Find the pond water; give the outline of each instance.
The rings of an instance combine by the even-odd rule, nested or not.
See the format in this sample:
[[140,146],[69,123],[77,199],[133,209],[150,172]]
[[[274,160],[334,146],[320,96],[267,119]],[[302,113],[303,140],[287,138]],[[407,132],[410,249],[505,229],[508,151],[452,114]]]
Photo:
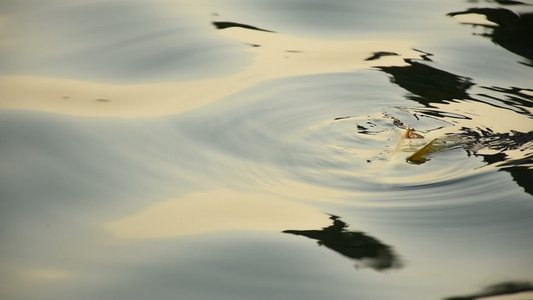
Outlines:
[[[25,0],[0,3],[0,206],[0,299],[396,299],[533,299],[533,4],[510,1],[318,1],[288,0],[50,1]],[[435,139],[439,141],[416,163],[405,160]],[[405,138],[412,127],[421,138]]]

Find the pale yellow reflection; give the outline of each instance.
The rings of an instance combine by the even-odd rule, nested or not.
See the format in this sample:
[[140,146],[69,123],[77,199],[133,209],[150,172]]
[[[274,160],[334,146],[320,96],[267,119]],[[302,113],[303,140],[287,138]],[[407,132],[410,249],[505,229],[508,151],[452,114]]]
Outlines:
[[[533,121],[529,116],[506,109],[502,109],[498,107],[477,101],[464,100],[459,102],[451,102],[446,104],[436,103],[431,104],[435,106],[437,111],[442,111],[449,112],[471,117],[471,120],[463,119],[454,119],[453,122],[457,124],[453,130],[459,131],[461,127],[474,128],[480,127],[482,128],[489,127],[495,132],[502,133],[509,132],[512,130],[524,132],[530,132],[533,128]],[[522,106],[521,108],[528,111],[533,116],[533,108]],[[449,128],[446,130],[449,131],[453,129]]]
[[495,23],[488,20],[484,15],[472,13],[472,14],[457,15],[453,17],[453,18],[462,23],[471,24],[483,25],[492,26],[499,26],[499,25]]
[[328,226],[328,217],[316,208],[300,203],[271,196],[239,193],[231,190],[216,190],[216,191],[192,194],[181,198],[170,200],[156,204],[130,216],[106,224],[106,228],[115,234],[123,238],[165,238],[225,231],[244,230],[257,230],[280,231],[292,228],[307,228],[315,226]]
[[32,270],[28,270],[27,276],[34,279],[39,280],[57,280],[64,279],[69,277],[68,273],[64,271],[52,269],[30,269]]
[[43,268],[6,264],[3,267],[10,271],[7,273],[10,274],[9,278],[3,278],[0,282],[0,294],[8,299],[39,299],[41,291],[52,284],[62,284],[62,281],[68,280],[73,278],[73,274],[70,272],[58,269],[48,268]]
[[[156,116],[174,114],[210,103],[266,80],[290,76],[334,72],[342,72],[371,67],[375,61],[364,61],[376,51],[393,51],[404,57],[418,57],[419,53],[411,49],[416,46],[413,42],[400,40],[394,41],[389,40],[329,41],[297,38],[276,33],[263,32],[238,28],[230,28],[217,31],[221,39],[231,39],[243,45],[243,54],[253,53],[253,61],[237,73],[223,77],[210,78],[194,81],[181,81],[150,84],[120,85],[99,83],[73,79],[65,79],[17,76],[0,77],[0,89],[2,93],[0,109],[23,110],[35,110],[77,115],[129,117]],[[388,56],[377,60],[379,64],[394,65],[405,65],[401,56]],[[262,47],[244,46],[244,44],[258,44]]]
[[521,88],[520,93],[524,94],[528,96],[533,96],[533,90],[522,89]]

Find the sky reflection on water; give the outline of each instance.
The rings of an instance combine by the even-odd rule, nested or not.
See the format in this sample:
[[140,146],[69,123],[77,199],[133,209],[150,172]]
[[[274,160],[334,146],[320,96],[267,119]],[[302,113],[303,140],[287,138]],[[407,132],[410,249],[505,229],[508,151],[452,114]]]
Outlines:
[[[502,5],[486,1],[423,2],[275,1],[83,1],[72,3],[60,0],[43,2],[26,0],[4,4],[0,18],[0,98],[0,246],[0,298],[7,299],[444,299],[462,294],[472,298],[490,295],[482,287],[508,282],[533,281],[532,190],[532,94],[529,38],[531,9],[527,6],[504,6],[521,17],[510,26],[489,16]],[[424,165],[407,164],[406,158],[433,139],[453,135],[457,138],[440,151],[429,154]],[[385,273],[354,267],[339,254],[359,260],[373,256],[379,263],[369,265]],[[493,23],[471,28],[471,13],[487,15]],[[416,141],[404,137],[407,124],[425,137]],[[484,36],[471,35],[483,28]],[[317,239],[318,243],[294,235]]]

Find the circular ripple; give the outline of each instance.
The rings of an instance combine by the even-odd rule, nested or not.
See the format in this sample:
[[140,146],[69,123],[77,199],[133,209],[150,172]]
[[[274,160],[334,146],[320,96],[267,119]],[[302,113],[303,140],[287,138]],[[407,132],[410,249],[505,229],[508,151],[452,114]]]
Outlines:
[[[433,205],[438,202],[449,203],[459,198],[463,199],[471,197],[475,201],[491,198],[496,194],[486,176],[490,168],[485,168],[481,157],[470,156],[460,142],[448,143],[445,149],[428,155],[428,161],[420,165],[409,164],[405,159],[435,138],[439,138],[456,129],[461,124],[430,114],[420,113],[420,107],[399,106],[398,92],[394,87],[384,83],[378,73],[366,71],[355,73],[327,74],[297,77],[267,82],[213,105],[181,118],[179,125],[199,147],[233,158],[226,161],[233,169],[248,173],[238,177],[254,186],[265,180],[271,180],[275,172],[279,180],[288,179],[351,194],[349,202],[395,205],[392,201],[398,201],[398,205]],[[425,135],[425,139],[402,139],[407,125]],[[262,170],[276,170],[266,176],[261,176]],[[224,164],[222,156],[219,161]],[[404,124],[399,125],[397,119]]]

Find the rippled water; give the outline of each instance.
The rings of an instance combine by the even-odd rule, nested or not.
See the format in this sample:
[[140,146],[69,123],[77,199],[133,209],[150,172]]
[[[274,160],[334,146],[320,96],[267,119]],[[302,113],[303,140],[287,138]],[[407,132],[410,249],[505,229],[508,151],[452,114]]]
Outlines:
[[[531,299],[533,288],[533,84],[533,3],[516,4],[509,1],[452,1],[429,3],[421,1],[196,1],[23,1],[0,4],[0,195],[2,212],[0,220],[0,294],[2,299],[445,299],[462,296],[466,300],[505,294],[498,299]],[[437,144],[416,164],[405,160],[436,138]],[[407,128],[413,128],[424,138],[406,139]]]

